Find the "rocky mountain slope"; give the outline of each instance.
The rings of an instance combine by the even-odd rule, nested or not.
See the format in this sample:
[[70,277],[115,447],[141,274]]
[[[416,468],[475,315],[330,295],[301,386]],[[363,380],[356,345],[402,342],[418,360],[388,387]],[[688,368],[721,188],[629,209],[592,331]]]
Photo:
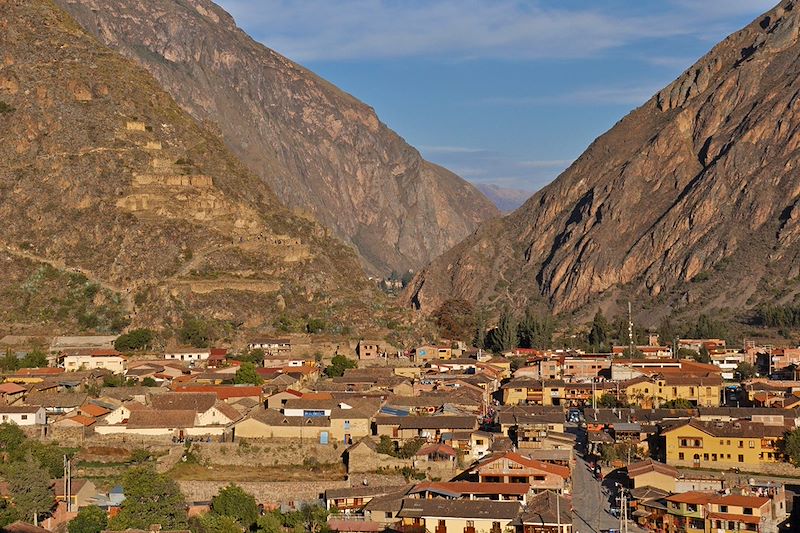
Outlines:
[[405,299],[429,311],[450,296],[519,306],[542,301],[556,312],[593,308],[589,303],[612,305],[634,297],[651,317],[682,309],[746,310],[763,302],[786,302],[798,295],[800,268],[800,114],[800,6],[786,0],[742,30],[728,37],[668,86],[597,139],[574,164],[512,215],[489,223],[426,268],[413,280]]
[[476,228],[478,223],[498,214],[489,200],[455,174],[422,159],[419,153],[380,121],[372,109],[284,57],[260,45],[238,29],[229,14],[208,0],[169,0],[154,2],[139,0],[55,0],[101,41],[144,65],[181,106],[199,120],[215,124],[234,153],[269,184],[284,204],[306,211],[348,243],[354,244],[368,269],[376,273],[416,269],[459,242]]
[[533,193],[530,191],[505,187],[494,184],[488,184],[483,183],[475,185],[480,191],[489,198],[502,213],[509,213],[520,207]]
[[366,279],[351,248],[334,239],[318,224],[290,213],[261,179],[249,171],[226,149],[221,139],[186,114],[145,70],[96,41],[50,0],[0,0],[0,226],[0,263],[4,268],[0,281],[0,323],[67,330],[118,330],[129,321],[150,326],[173,325],[189,315],[254,327],[272,324],[278,316],[300,314],[350,324],[375,313],[371,307],[379,297]]

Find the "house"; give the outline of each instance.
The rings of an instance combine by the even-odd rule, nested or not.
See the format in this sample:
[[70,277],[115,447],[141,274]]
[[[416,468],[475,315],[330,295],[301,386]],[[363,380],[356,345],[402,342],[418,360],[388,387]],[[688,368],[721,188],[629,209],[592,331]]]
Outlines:
[[518,516],[521,506],[519,502],[513,501],[459,500],[452,500],[439,498],[431,499],[404,498],[400,510],[397,515],[402,521],[402,526],[439,533],[472,533],[483,532],[500,533],[505,531]]
[[212,348],[207,362],[207,367],[211,368],[215,368],[219,367],[224,366],[227,360],[227,348]]
[[652,459],[647,459],[640,462],[632,463],[627,466],[627,474],[633,488],[639,489],[640,488],[649,487],[661,490],[670,493],[676,492],[676,480],[679,476],[678,470],[671,466],[659,462]]
[[[97,493],[97,488],[93,482],[87,479],[75,478],[69,479],[70,506],[73,512],[81,508],[92,505],[92,499]],[[66,502],[66,489],[65,478],[53,480],[53,486],[56,502]]]
[[248,344],[248,350],[254,350],[259,349],[264,351],[264,354],[275,355],[281,352],[286,352],[291,350],[291,339],[287,338],[280,338],[263,337],[252,339]]
[[196,426],[223,426],[234,422],[240,418],[239,412],[229,405],[219,400],[217,394],[201,392],[174,392],[157,395],[151,398],[151,408],[155,411],[161,412],[170,411],[185,411],[190,410],[196,413]]
[[46,424],[46,410],[40,406],[16,406],[2,405],[0,408],[0,423],[13,423],[19,426],[33,426],[37,425],[41,426]]
[[446,462],[455,465],[457,457],[457,453],[455,449],[446,444],[440,443],[430,443],[422,446],[415,454],[416,460],[431,462]]
[[627,398],[645,408],[657,408],[663,403],[680,399],[689,401],[692,405],[708,407],[719,407],[722,396],[723,382],[719,372],[711,372],[700,375],[677,372],[666,372],[653,375],[649,380],[643,379],[639,380],[635,379],[625,386],[625,394]]
[[[384,487],[380,486],[375,487],[371,486],[358,486],[352,487],[329,489],[325,491],[323,500],[326,508],[330,511],[338,510],[339,512],[360,510],[374,498],[387,495],[398,491],[402,487],[393,486]],[[406,490],[411,487],[405,487]]]
[[782,458],[778,444],[787,429],[785,425],[770,425],[759,422],[745,421],[721,422],[723,421],[708,422],[689,420],[662,431],[666,444],[666,462],[670,465],[680,467],[697,467],[725,469],[746,467],[750,469],[757,468],[761,465],[780,462]]
[[322,444],[328,444],[331,439],[331,425],[330,418],[325,416],[316,417],[286,416],[278,411],[271,409],[256,409],[231,426],[234,439],[243,438],[256,439],[285,438],[305,440]]
[[292,389],[286,389],[286,390],[275,393],[267,397],[266,401],[267,407],[271,409],[282,410],[284,407],[287,401],[302,398],[303,394],[302,393]]
[[478,426],[477,418],[473,416],[447,415],[439,415],[435,416],[376,416],[375,421],[378,435],[386,435],[399,442],[420,437],[430,441],[438,441],[443,434],[459,431],[475,430]]
[[173,392],[183,394],[198,394],[202,393],[206,394],[213,393],[220,401],[233,401],[246,398],[261,402],[263,392],[260,386],[250,385],[208,385],[188,383],[189,384],[179,384],[172,387]]
[[477,476],[478,481],[492,483],[529,483],[532,492],[539,492],[543,490],[553,490],[560,493],[569,493],[569,482],[571,474],[569,468],[528,458],[516,452],[505,452],[493,454],[481,460],[467,472],[471,475]]
[[164,359],[171,361],[183,361],[191,363],[208,360],[211,354],[211,349],[196,348],[190,347],[179,347],[172,350],[166,351],[164,355]]
[[442,434],[441,441],[451,446],[464,454],[467,459],[478,459],[490,453],[489,451],[495,436],[493,433],[477,430],[472,431],[459,431]]
[[113,349],[95,349],[93,350],[82,350],[70,355],[64,355],[59,357],[59,365],[69,372],[83,370],[105,369],[115,373],[124,373],[127,366],[127,359],[120,353]]
[[465,481],[433,482],[435,481],[418,483],[408,492],[408,496],[426,499],[438,498],[457,499],[503,501],[518,501],[523,503],[527,501],[529,486],[523,483],[485,483]]
[[23,398],[27,390],[24,386],[14,383],[9,382],[0,384],[0,399],[7,404],[12,404]]
[[693,531],[706,532],[706,506],[716,494],[707,492],[692,491],[673,495],[666,498],[667,506],[667,513],[665,516],[665,528],[669,531]]
[[48,416],[55,416],[70,413],[76,410],[87,401],[88,394],[79,392],[50,392],[30,391],[24,401],[27,405],[44,407]]
[[708,503],[707,516],[708,525],[711,531],[730,533],[745,531],[768,531],[764,527],[766,521],[772,518],[770,497],[750,496],[735,494],[729,494],[712,498]]
[[539,493],[531,497],[523,509],[518,520],[514,523],[516,531],[520,533],[571,533],[573,529],[572,518],[572,506],[570,500],[554,492],[548,490]]
[[386,352],[381,341],[367,340],[361,339],[358,343],[356,350],[359,360],[375,360],[385,356]]
[[449,346],[440,346],[428,345],[426,346],[422,346],[415,349],[412,354],[412,359],[417,362],[422,362],[440,359],[452,359],[452,348]]

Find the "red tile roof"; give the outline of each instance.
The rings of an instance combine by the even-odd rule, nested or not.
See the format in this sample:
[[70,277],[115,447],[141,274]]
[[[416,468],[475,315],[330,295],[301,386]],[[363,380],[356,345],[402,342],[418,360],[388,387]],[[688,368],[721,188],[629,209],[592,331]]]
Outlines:
[[479,463],[478,468],[498,460],[505,458],[511,461],[525,466],[557,475],[565,479],[570,478],[570,468],[529,458],[515,452],[505,452],[490,456]]

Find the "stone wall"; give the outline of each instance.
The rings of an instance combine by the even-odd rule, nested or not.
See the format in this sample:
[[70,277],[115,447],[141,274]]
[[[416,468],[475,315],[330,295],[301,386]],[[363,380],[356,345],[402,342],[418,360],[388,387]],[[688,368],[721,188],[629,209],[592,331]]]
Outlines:
[[341,455],[344,450],[342,446],[325,445],[309,442],[301,443],[294,439],[237,439],[236,443],[199,443],[194,445],[193,449],[199,456],[202,462],[221,465],[245,465],[249,466],[258,465],[270,466],[279,465],[300,465],[307,459],[315,459],[320,463],[342,463]]
[[[287,505],[293,504],[299,507],[303,503],[316,503],[325,490],[337,488],[345,488],[350,486],[348,481],[342,480],[338,481],[315,481],[311,483],[304,481],[276,482],[237,482],[238,486],[255,497],[258,503],[268,504]],[[222,489],[229,484],[226,482],[208,481],[177,481],[181,489],[189,502],[208,501]]]

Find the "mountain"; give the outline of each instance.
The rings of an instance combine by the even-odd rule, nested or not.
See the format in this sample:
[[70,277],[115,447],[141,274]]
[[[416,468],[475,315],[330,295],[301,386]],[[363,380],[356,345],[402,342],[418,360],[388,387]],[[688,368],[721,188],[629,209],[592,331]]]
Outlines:
[[488,223],[419,273],[404,296],[408,302],[429,311],[448,298],[459,297],[500,306],[547,305],[553,312],[592,310],[598,305],[618,306],[630,297],[651,318],[685,310],[716,310],[720,312],[743,312],[765,302],[786,304],[800,293],[800,50],[800,7],[786,0],[743,29],[731,35],[661,91],[593,142],[576,162],[511,215]]
[[476,185],[477,189],[493,202],[496,207],[503,213],[510,213],[525,203],[525,202],[533,193],[529,191],[519,189],[507,188],[492,184],[481,183]]
[[355,246],[369,272],[379,274],[417,269],[473,232],[480,222],[499,214],[491,202],[465,181],[443,168],[423,160],[419,153],[380,121],[371,108],[297,64],[257,43],[238,28],[230,15],[208,0],[166,0],[155,2],[120,0],[55,0],[85,27],[107,45],[142,64],[186,111],[202,122],[213,124],[236,155],[271,186],[282,202],[314,217],[341,238]]
[[50,0],[0,0],[0,226],[1,300],[0,323],[23,329],[46,328],[50,331],[119,330],[131,321],[138,325],[176,327],[184,317],[198,316],[225,325],[256,327],[305,316],[349,325],[370,320],[379,297],[367,280],[352,249],[332,237],[319,224],[291,213],[260,178],[244,167],[215,134],[189,117],[144,69],[96,41]]

